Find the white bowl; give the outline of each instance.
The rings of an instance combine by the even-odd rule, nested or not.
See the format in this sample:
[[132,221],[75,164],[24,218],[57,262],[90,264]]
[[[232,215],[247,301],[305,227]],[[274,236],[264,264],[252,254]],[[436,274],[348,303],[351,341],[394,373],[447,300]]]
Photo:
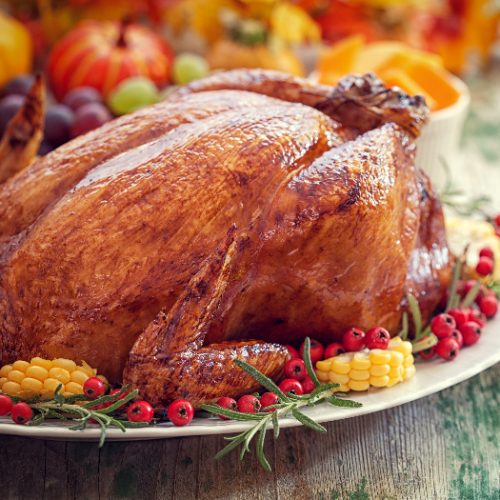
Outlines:
[[446,178],[446,172],[443,165],[443,161],[451,165],[453,158],[458,153],[460,140],[470,101],[470,93],[466,84],[456,77],[452,77],[452,83],[460,93],[460,97],[455,104],[441,110],[431,112],[429,122],[423,129],[421,135],[417,141],[416,164],[426,172],[435,186],[442,187]]

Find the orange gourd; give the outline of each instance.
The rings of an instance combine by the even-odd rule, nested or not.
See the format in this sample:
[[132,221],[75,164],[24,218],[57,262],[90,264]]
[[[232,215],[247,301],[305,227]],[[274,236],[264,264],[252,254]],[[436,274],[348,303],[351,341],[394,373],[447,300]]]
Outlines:
[[6,84],[9,80],[18,75],[30,72],[32,63],[33,50],[31,37],[26,29],[21,23],[9,16],[0,12],[0,86]]

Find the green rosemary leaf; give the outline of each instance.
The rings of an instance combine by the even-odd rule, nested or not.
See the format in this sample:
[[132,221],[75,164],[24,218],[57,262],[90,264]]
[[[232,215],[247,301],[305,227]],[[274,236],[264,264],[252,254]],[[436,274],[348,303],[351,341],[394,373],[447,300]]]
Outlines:
[[101,431],[100,436],[99,443],[98,447],[101,448],[104,444],[106,437],[107,426],[103,423],[101,423]]
[[334,406],[348,408],[358,408],[362,406],[362,404],[358,402],[352,400],[341,398],[337,396],[332,396],[325,399],[325,401],[326,401]]
[[217,453],[214,458],[217,460],[223,457],[229,453],[236,448],[244,441],[246,432],[244,433],[239,436],[239,438],[232,441]]
[[114,403],[107,407],[102,409],[96,410],[96,412],[102,414],[107,415],[115,411],[123,406],[127,403],[135,398],[138,394],[138,390],[134,390],[115,401]]
[[409,323],[408,314],[406,311],[403,313],[402,320],[402,328],[399,334],[400,338],[403,340],[407,340],[409,332]]
[[305,426],[306,426],[317,432],[325,433],[327,432],[325,427],[316,422],[306,415],[302,413],[297,409],[293,408],[291,412],[294,417],[297,420]]
[[264,446],[266,434],[266,428],[262,427],[259,434],[256,445],[256,453],[258,460],[261,465],[267,472],[271,472],[271,467],[268,461],[265,456],[264,450]]
[[150,425],[146,422],[132,422],[125,420],[119,420],[119,421],[123,427],[128,428],[142,428],[147,427]]
[[39,411],[38,413],[37,411],[35,415],[28,423],[29,426],[37,426],[44,422],[45,421],[46,413],[46,412]]
[[410,310],[412,315],[414,326],[415,334],[415,338],[418,338],[420,336],[422,327],[422,318],[420,308],[417,300],[412,294],[408,294],[407,298]]
[[280,401],[289,403],[290,399],[273,381],[251,365],[241,360],[236,359],[234,363],[246,372],[255,380],[269,391],[275,393],[278,397]]
[[277,412],[273,412],[272,415],[273,434],[275,440],[278,439],[280,431],[279,420]]
[[212,414],[225,416],[232,419],[237,420],[243,421],[254,420],[262,420],[260,414],[243,413],[223,408],[218,405],[214,404],[203,404],[200,408]]
[[326,384],[322,384],[314,389],[309,395],[309,398],[313,401],[319,395],[324,392],[334,389],[340,385],[341,384],[335,383],[330,383]]
[[432,347],[437,344],[438,340],[436,336],[429,331],[431,330],[425,330],[429,333],[421,336],[422,337],[416,341],[412,341],[412,353],[415,354],[421,351],[426,350]]
[[112,422],[111,420],[110,425],[118,428],[123,432],[126,432],[126,427],[124,426],[122,421],[118,419],[112,419]]
[[316,387],[321,384],[317,376],[313,367],[310,354],[311,342],[309,337],[306,337],[304,341],[303,360],[305,364],[307,372],[309,376],[312,380]]
[[461,259],[457,259],[454,266],[452,276],[452,280],[449,289],[449,294],[448,301],[446,306],[445,311],[446,312],[451,309],[456,307],[458,305],[457,300],[459,300],[457,292],[459,280],[462,273],[462,263]]
[[474,285],[469,291],[466,295],[464,299],[461,304],[461,308],[467,308],[471,306],[474,302],[479,293],[480,289],[481,289],[482,285],[480,281],[477,281]]
[[[91,400],[87,403],[82,406],[88,408],[93,408],[100,405],[100,404],[113,402],[118,401],[121,397],[123,395],[130,390],[131,386],[127,385],[122,387],[119,391],[114,394],[110,395],[105,395],[93,400]],[[131,391],[136,395],[138,394],[138,390]]]
[[60,392],[62,388],[62,384],[59,384],[56,388],[56,389],[54,393],[54,401],[60,405],[64,404],[64,397]]

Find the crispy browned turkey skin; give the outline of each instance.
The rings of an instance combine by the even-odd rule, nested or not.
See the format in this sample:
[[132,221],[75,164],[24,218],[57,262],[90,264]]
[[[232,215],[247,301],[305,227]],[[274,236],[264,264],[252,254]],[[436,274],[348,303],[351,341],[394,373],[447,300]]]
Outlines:
[[186,397],[196,404],[224,395],[237,395],[255,388],[254,382],[231,361],[242,358],[268,375],[278,376],[288,353],[276,342],[287,343],[309,335],[325,342],[338,339],[345,328],[355,325],[365,328],[380,324],[396,333],[408,290],[417,295],[426,316],[435,308],[449,275],[449,258],[440,206],[426,178],[414,168],[414,140],[426,118],[426,106],[419,100],[385,88],[371,76],[345,79],[337,88],[319,86],[280,74],[255,70],[218,74],[181,89],[165,102],[114,121],[35,161],[0,187],[0,355],[3,363],[36,355],[86,360],[113,381],[133,382],[152,403],[161,405],[176,397]]

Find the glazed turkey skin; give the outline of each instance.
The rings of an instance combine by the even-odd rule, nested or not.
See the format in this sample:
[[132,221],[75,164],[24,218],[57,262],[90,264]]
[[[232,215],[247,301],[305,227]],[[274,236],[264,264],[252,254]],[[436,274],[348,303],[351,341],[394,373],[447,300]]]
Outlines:
[[196,406],[224,394],[236,396],[254,389],[254,381],[233,364],[235,358],[246,360],[271,377],[278,376],[288,355],[283,345],[309,336],[325,342],[336,341],[347,328],[381,326],[397,333],[408,292],[416,295],[426,317],[436,306],[449,279],[450,266],[441,208],[426,177],[414,166],[415,140],[427,116],[423,101],[386,88],[372,76],[345,79],[337,88],[322,86],[274,72],[239,70],[212,76],[182,88],[165,102],[113,121],[35,161],[0,186],[0,354],[2,363],[36,356],[84,359],[114,382],[133,382],[154,405],[165,405],[175,397],[188,397]]

